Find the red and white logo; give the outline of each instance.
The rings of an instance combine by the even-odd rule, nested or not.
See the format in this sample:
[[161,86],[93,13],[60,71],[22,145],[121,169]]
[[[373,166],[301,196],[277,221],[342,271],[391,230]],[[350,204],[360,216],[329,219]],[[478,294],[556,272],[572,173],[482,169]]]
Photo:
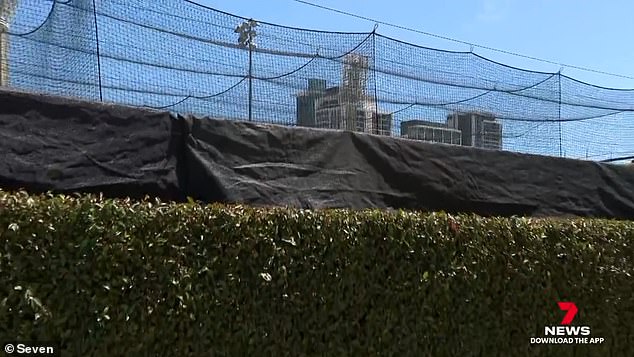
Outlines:
[[563,325],[570,325],[577,313],[578,312],[578,308],[577,308],[575,303],[573,302],[558,302],[559,308],[564,311],[568,311],[567,312],[564,316],[560,324]]
[[544,331],[544,337],[531,337],[531,344],[600,344],[604,342],[604,338],[594,337],[590,337],[591,333],[591,330],[589,326],[574,326],[572,323],[576,316],[579,310],[574,302],[558,302],[559,309],[566,312],[558,326],[545,326]]

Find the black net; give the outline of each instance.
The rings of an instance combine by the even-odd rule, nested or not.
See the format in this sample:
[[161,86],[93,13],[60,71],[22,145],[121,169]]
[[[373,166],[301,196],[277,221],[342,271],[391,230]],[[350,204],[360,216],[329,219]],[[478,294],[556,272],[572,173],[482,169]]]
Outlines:
[[597,160],[634,153],[634,126],[631,113],[634,109],[634,91],[604,88],[580,82],[560,74],[529,71],[503,65],[469,52],[451,52],[421,47],[388,38],[376,33],[339,33],[314,31],[261,23],[242,34],[256,34],[254,41],[241,42],[236,28],[249,20],[182,0],[64,0],[19,0],[11,16],[11,0],[5,0],[4,19],[8,32],[3,35],[3,85],[27,91],[152,108],[209,117],[359,131],[443,143],[538,154]]

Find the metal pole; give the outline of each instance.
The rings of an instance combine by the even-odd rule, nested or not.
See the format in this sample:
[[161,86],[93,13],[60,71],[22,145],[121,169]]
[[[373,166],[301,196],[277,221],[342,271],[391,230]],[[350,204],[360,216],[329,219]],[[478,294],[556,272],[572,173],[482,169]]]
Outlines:
[[17,0],[0,0],[0,86],[9,86],[9,29],[11,20],[17,8]]
[[558,124],[559,134],[559,149],[560,157],[562,157],[563,156],[562,151],[562,132],[561,111],[561,98],[562,94],[561,87],[561,71],[560,69],[559,76],[559,104],[558,102],[559,114],[558,116],[559,120]]
[[99,41],[98,30],[97,16],[95,0],[93,0],[93,12],[95,24],[96,49],[97,59],[98,75],[99,93],[100,101],[103,101],[102,84],[101,72],[100,53]]
[[[373,72],[374,90],[374,102],[375,106],[374,111],[375,112],[374,117],[374,130],[376,135],[383,134],[379,127],[380,124],[383,124],[379,117],[378,102],[378,96],[376,66],[376,30],[377,26],[376,25],[372,33],[373,54],[372,65],[373,69],[372,74]],[[391,130],[391,124],[390,127]]]
[[9,69],[8,62],[8,46],[9,42],[7,32],[8,34],[8,27],[0,20],[0,87],[8,85],[8,73]]
[[249,121],[252,121],[252,52],[253,52],[251,47],[249,44],[249,72],[248,76],[249,82],[249,86],[248,113]]

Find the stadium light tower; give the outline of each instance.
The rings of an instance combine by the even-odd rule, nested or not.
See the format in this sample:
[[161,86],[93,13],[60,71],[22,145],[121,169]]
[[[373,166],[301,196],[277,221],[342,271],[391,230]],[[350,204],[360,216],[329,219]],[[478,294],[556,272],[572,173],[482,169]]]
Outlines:
[[0,87],[7,86],[9,78],[9,26],[17,7],[17,0],[0,0]]
[[256,47],[256,43],[255,41],[257,34],[255,29],[258,25],[257,21],[252,20],[248,20],[237,26],[234,32],[239,34],[238,45],[242,48],[247,48],[249,51],[249,69],[248,74],[249,86],[248,113],[249,121],[252,121],[252,55],[253,51]]

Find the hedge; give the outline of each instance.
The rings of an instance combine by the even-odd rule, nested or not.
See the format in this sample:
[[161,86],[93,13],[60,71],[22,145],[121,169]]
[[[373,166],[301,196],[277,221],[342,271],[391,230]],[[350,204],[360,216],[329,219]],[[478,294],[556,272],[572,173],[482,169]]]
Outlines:
[[[60,343],[64,355],[277,356],[349,355],[360,356],[447,356],[574,355],[619,356],[634,355],[634,296],[632,291],[634,222],[582,219],[481,218],[476,216],[433,213],[328,210],[312,211],[277,208],[166,203],[150,199],[140,201],[104,199],[96,196],[33,195],[0,191],[0,341],[54,341]],[[601,345],[530,345],[530,337],[543,337],[545,326],[557,326],[565,313],[556,306],[558,301],[574,301],[579,309],[573,325],[591,326],[592,336],[606,338]]]

